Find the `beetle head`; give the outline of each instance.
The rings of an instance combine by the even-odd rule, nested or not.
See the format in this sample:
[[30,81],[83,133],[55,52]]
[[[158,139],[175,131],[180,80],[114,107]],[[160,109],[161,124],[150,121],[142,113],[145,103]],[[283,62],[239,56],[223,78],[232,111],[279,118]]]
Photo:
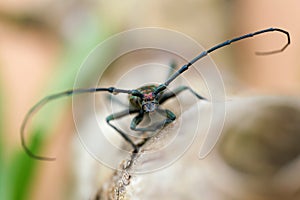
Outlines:
[[145,94],[143,95],[142,104],[142,109],[146,112],[151,112],[155,111],[158,107],[159,104],[156,98],[155,99],[156,95],[155,96],[153,92],[152,92],[151,93]]

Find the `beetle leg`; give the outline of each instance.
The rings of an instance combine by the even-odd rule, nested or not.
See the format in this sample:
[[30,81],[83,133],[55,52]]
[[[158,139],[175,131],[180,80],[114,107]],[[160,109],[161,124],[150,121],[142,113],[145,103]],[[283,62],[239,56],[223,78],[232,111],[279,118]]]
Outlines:
[[157,108],[157,112],[162,113],[164,114],[166,118],[160,122],[154,124],[148,127],[138,128],[137,127],[137,126],[141,121],[143,118],[144,113],[141,113],[135,117],[132,121],[132,123],[130,127],[132,130],[145,132],[148,131],[153,132],[158,130],[159,129],[164,127],[175,120],[176,119],[176,115],[172,112],[170,110],[158,109]]
[[159,104],[162,104],[169,99],[174,97],[183,91],[188,90],[199,99],[204,100],[208,100],[204,97],[203,97],[197,93],[191,88],[187,86],[180,86],[178,87],[174,90],[174,91],[163,94],[159,100]]
[[136,128],[138,124],[142,121],[144,116],[144,112],[140,112],[137,116],[132,119],[130,126],[131,129],[135,131],[143,131],[141,130],[137,128]]
[[130,114],[138,112],[140,110],[134,109],[128,109],[114,114],[112,114],[107,117],[106,118],[106,122],[115,130],[132,146],[134,150],[134,153],[137,153],[138,149],[137,145],[135,145],[133,141],[128,137],[126,133],[125,133],[121,130],[109,122],[112,120],[118,119],[126,116]]
[[176,115],[171,111],[167,109],[158,109],[158,112],[163,113],[165,113],[166,119],[156,125],[158,127],[162,127],[160,126],[164,127],[172,122],[176,119]]

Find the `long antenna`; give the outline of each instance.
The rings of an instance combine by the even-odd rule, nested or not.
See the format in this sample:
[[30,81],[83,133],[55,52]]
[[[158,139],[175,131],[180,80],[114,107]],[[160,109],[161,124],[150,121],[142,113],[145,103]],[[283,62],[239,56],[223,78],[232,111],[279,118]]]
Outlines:
[[193,64],[210,53],[218,49],[231,44],[232,43],[248,38],[265,33],[275,31],[283,33],[287,36],[287,42],[281,49],[265,52],[256,52],[257,55],[267,55],[272,54],[279,53],[285,50],[291,42],[289,33],[286,31],[282,29],[276,28],[269,28],[267,29],[261,30],[256,32],[243,35],[242,36],[231,39],[216,45],[209,49],[205,51],[204,51],[197,56],[188,63],[184,65],[177,71],[163,84],[158,88],[157,93],[158,93],[162,90],[163,90],[175,79],[181,74],[185,71]]
[[39,160],[48,161],[52,161],[56,160],[56,158],[40,156],[33,153],[26,144],[25,135],[25,129],[28,122],[30,118],[46,104],[53,100],[58,99],[64,97],[72,96],[74,95],[86,93],[104,92],[115,93],[113,94],[122,93],[130,94],[138,96],[141,95],[138,91],[134,90],[127,90],[119,89],[112,87],[108,87],[110,88],[97,88],[81,89],[77,89],[69,90],[55,94],[47,96],[42,99],[31,108],[27,113],[22,123],[20,131],[21,143],[23,148],[27,154],[31,157]]

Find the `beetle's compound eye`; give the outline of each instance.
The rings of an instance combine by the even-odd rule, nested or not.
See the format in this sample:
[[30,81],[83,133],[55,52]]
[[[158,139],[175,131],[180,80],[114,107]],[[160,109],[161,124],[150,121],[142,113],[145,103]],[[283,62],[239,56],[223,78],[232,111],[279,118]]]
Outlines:
[[144,98],[144,96],[140,91],[136,90],[132,90],[131,94],[134,96],[141,97],[139,98]]

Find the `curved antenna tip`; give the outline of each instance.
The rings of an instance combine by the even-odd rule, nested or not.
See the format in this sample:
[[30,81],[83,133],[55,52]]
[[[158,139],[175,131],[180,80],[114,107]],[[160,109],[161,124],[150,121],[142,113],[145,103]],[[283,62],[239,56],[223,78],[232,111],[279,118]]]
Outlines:
[[27,155],[32,158],[37,160],[44,161],[54,161],[57,159],[54,157],[48,157],[38,156],[32,153],[27,147],[26,145],[25,148],[23,144],[23,148],[24,148]]
[[277,31],[285,34],[287,38],[287,43],[280,49],[272,51],[260,52],[255,52],[255,54],[261,56],[265,55],[269,55],[283,52],[291,43],[290,35],[289,32],[282,29],[276,28],[271,28],[268,30],[273,31]]

